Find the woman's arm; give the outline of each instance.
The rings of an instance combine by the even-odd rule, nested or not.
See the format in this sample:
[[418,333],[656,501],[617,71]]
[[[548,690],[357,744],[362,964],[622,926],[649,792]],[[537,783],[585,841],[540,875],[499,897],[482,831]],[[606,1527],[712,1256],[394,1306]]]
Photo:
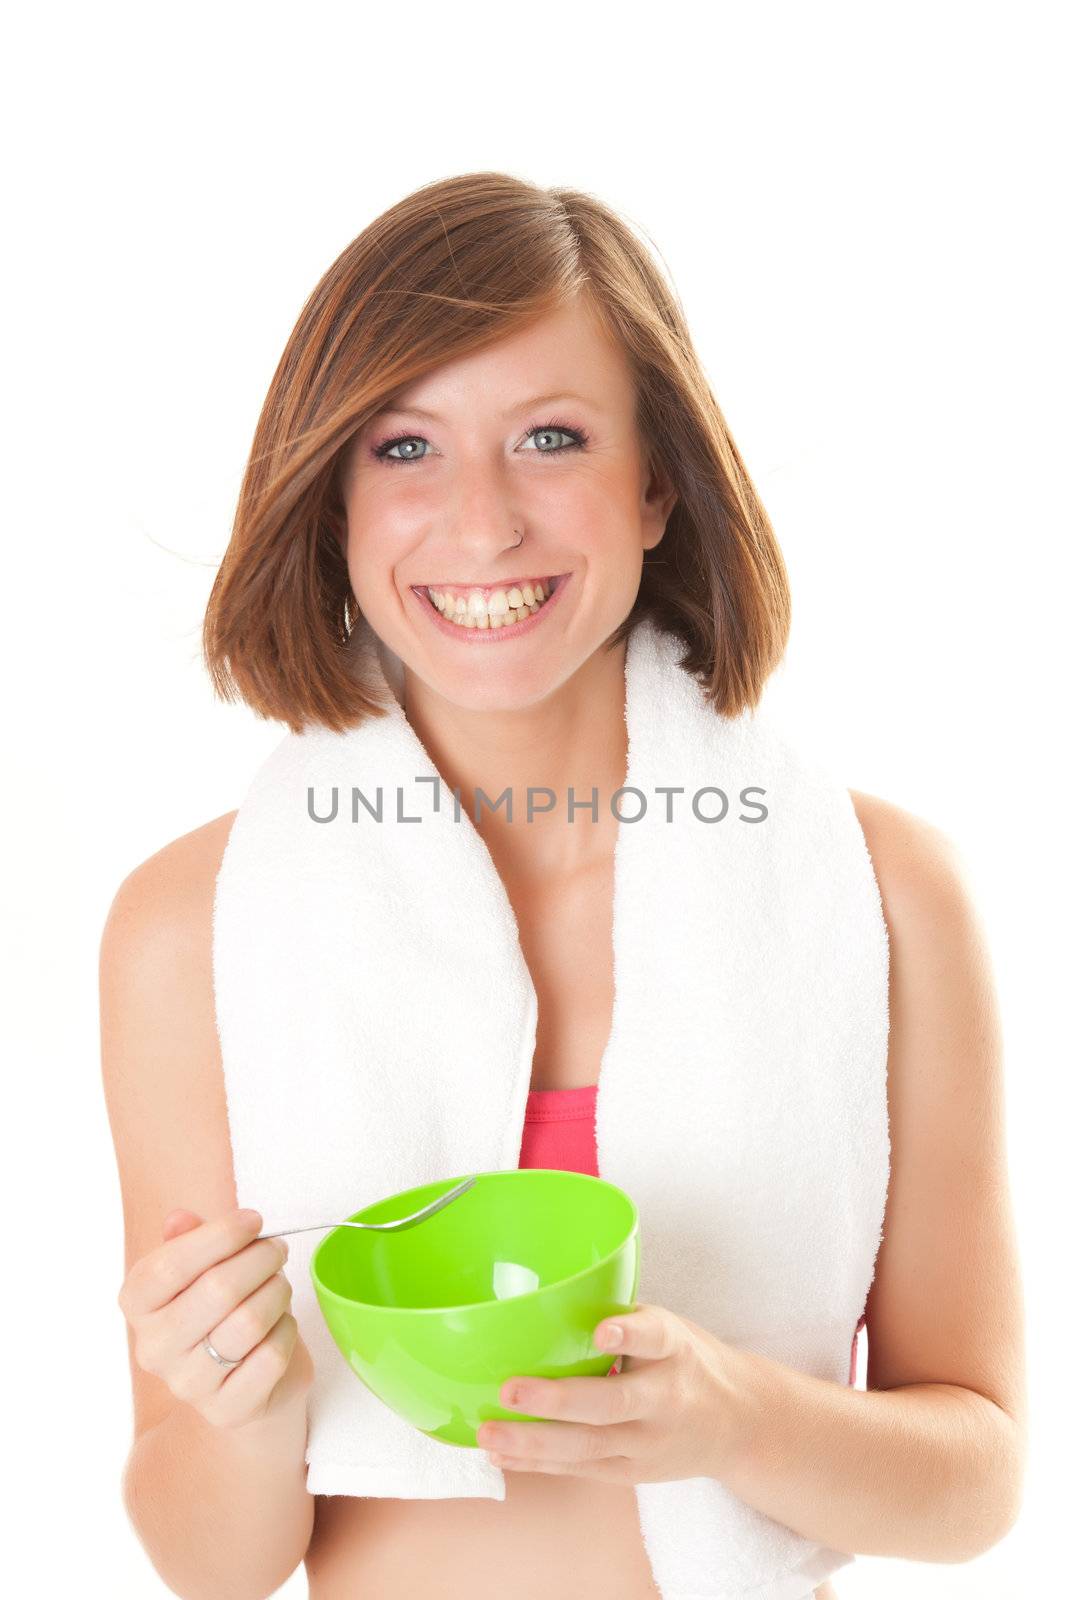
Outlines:
[[[125,1224],[125,1271],[163,1242],[163,1219],[176,1207],[189,1207],[206,1221],[237,1206],[213,1003],[211,934],[214,882],[232,820],[232,813],[168,845],[129,876],[116,893],[103,933],[100,956],[102,1063],[107,1106],[119,1169]],[[128,1340],[134,1408],[134,1439],[122,1482],[126,1511],[157,1572],[183,1600],[256,1600],[274,1593],[304,1557],[313,1525],[314,1500],[305,1487],[306,1406],[294,1405],[239,1430],[213,1426],[135,1362],[132,1336]]]
[[812,1539],[847,1552],[945,1562],[967,1561],[998,1543],[1018,1517],[1026,1452],[1023,1306],[1005,1159],[1000,1027],[989,955],[953,846],[936,828],[885,801],[853,794],[883,899],[890,940],[889,1096],[891,1168],[884,1233],[867,1306],[868,1390],[854,1391],[739,1350],[743,1441],[722,1481],[753,1506]]

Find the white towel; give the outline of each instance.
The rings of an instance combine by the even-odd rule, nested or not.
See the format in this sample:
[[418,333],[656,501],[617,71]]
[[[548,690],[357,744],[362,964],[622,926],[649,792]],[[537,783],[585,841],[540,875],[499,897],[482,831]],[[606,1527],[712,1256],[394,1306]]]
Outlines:
[[[680,664],[681,644],[644,619],[626,642],[627,787],[618,831],[614,909],[615,1011],[599,1080],[595,1125],[600,1173],[637,1202],[642,1242],[638,1299],[690,1317],[720,1338],[844,1386],[881,1236],[890,1162],[887,1102],[888,942],[874,870],[846,787],[796,751],[762,708],[731,720],[718,715]],[[537,1021],[537,1001],[508,897],[484,842],[445,786],[414,781],[438,774],[389,685],[380,644],[364,623],[351,643],[354,664],[389,695],[389,714],[340,735],[318,726],[285,737],[259,769],[235,820],[216,885],[214,958],[216,997],[239,1204],[260,1209],[266,1231],[342,1218],[394,1191],[464,1173],[518,1167]],[[317,1367],[309,1398],[308,1487],[311,1493],[418,1498],[505,1495],[505,1477],[482,1450],[447,1446],[401,1421],[352,1373],[327,1332],[307,1271],[318,1233],[291,1238],[292,1308]],[[663,1600],[800,1600],[853,1556],[821,1546],[749,1506],[714,1477],[636,1486],[641,1531]],[[382,807],[383,821],[351,820],[352,787]],[[668,823],[663,785],[681,787]]]

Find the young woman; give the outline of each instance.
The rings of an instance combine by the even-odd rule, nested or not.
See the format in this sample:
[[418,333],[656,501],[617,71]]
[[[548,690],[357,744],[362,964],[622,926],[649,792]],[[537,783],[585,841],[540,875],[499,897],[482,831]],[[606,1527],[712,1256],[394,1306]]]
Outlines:
[[[256,802],[177,839],[131,873],[116,893],[100,952],[104,1078],[125,1203],[127,1273],[118,1299],[128,1324],[136,1432],[123,1485],[132,1522],[163,1579],[182,1596],[270,1595],[303,1560],[313,1600],[362,1595],[677,1595],[652,1492],[696,1488],[706,1594],[728,1592],[716,1552],[727,1547],[750,1600],[833,1596],[827,1576],[857,1553],[963,1562],[997,1542],[1017,1517],[1025,1444],[1021,1301],[1005,1170],[998,1027],[989,959],[956,855],[942,832],[886,801],[809,782],[805,761],[761,734],[753,714],[788,637],[789,593],[779,548],[664,281],[636,236],[594,198],[483,172],[428,186],[380,217],[334,263],[303,309],[268,393],[205,625],[205,657],[219,691],[288,726],[289,740],[326,739],[358,757],[383,711],[395,710],[474,823],[511,911],[537,1005],[518,1164],[597,1168],[592,1105],[608,1059],[602,1174],[619,1182],[624,1116],[662,1153],[642,1209],[652,1278],[670,1249],[718,1274],[714,1317],[688,1315],[707,1288],[695,1267],[674,1304],[640,1303],[624,1318],[620,1360],[609,1379],[544,1380],[520,1397],[535,1418],[478,1434],[507,1487],[450,1492],[429,1480],[399,1493],[336,1422],[362,1388],[324,1341],[305,1262],[322,1233],[281,1242],[257,1235],[329,1218],[293,1214],[301,1172],[335,1161],[337,1218],[349,1215],[364,1121],[390,1160],[403,1158],[386,1091],[358,1052],[317,1077],[292,1054],[289,1082],[269,1077],[273,1029],[302,1035],[351,1003],[344,977],[306,960],[297,982],[263,964],[292,921],[312,938],[342,872],[303,875],[267,859],[273,817],[290,826],[275,766],[261,773]],[[506,790],[611,795],[626,785],[635,738],[667,750],[675,715],[699,734],[704,714],[723,753],[767,750],[819,814],[790,820],[805,848],[772,847],[770,830],[734,828],[735,896],[713,907],[723,939],[705,992],[666,995],[613,965],[613,909],[621,905],[619,816],[557,806],[519,822],[474,801]],[[738,1052],[715,1055],[716,1105],[737,1108],[746,1175],[731,1172],[722,1132],[671,1102],[684,1050],[648,1058],[639,1119],[622,1094],[627,1017],[689,1008],[716,1034],[736,1009]],[[422,1047],[434,960],[461,971],[464,951],[445,942],[412,956],[402,983],[383,957],[370,985],[353,969],[373,1064],[399,1039],[395,1072]],[[848,1012],[848,941],[814,958],[789,908],[873,907],[859,937],[887,941],[888,995],[880,1016],[876,975]],[[650,884],[648,919],[656,939],[711,937],[694,883],[712,862],[698,841],[662,905]],[[270,870],[262,911],[273,945],[235,936],[220,886]],[[743,1039],[769,1016],[784,1042],[774,1096],[742,1071]],[[429,855],[404,893],[458,908],[465,893]],[[812,1102],[824,1107],[795,1166],[780,1168],[770,1153]],[[343,886],[369,926],[386,913],[361,866]],[[539,1144],[538,1115],[571,1107],[578,1142]],[[773,1322],[811,1333],[810,1356],[776,1360]],[[331,1138],[302,1148],[301,1096],[330,1122]],[[868,1389],[853,1387],[856,1320],[868,1328]],[[751,937],[766,955],[752,1004],[742,957]],[[753,1224],[732,1256],[716,1215]],[[790,1032],[823,1042],[815,1063],[790,1054]],[[383,676],[367,675],[358,640],[372,642]],[[677,1181],[719,1208],[674,1202]],[[426,1470],[461,1453],[434,1442]],[[366,868],[384,847],[363,830]]]

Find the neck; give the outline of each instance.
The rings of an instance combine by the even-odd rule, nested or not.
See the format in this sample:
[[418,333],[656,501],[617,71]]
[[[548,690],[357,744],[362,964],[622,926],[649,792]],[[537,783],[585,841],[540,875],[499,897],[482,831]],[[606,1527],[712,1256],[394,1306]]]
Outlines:
[[[602,646],[562,685],[533,706],[499,711],[469,710],[444,700],[411,674],[404,672],[403,712],[447,785],[459,794],[460,804],[488,847],[502,875],[518,881],[543,874],[566,875],[609,854],[619,825],[610,807],[611,796],[626,782],[627,740],[625,721],[625,644],[607,652]],[[574,788],[574,819],[568,822],[568,788]],[[528,797],[531,807],[552,806],[527,820]],[[596,791],[597,822],[587,805]],[[482,790],[479,813],[475,816],[475,789]],[[487,804],[503,796],[504,801],[495,812]],[[506,808],[507,790],[511,796],[511,822]]]

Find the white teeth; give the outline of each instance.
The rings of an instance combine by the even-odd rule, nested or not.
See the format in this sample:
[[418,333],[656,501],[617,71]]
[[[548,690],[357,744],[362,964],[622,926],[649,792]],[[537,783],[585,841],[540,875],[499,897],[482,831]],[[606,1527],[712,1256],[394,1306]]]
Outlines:
[[445,590],[427,589],[427,594],[438,611],[459,626],[484,628],[512,625],[537,611],[555,590],[556,580],[549,579],[545,586],[540,582],[492,590],[487,597],[481,589],[457,595]]

